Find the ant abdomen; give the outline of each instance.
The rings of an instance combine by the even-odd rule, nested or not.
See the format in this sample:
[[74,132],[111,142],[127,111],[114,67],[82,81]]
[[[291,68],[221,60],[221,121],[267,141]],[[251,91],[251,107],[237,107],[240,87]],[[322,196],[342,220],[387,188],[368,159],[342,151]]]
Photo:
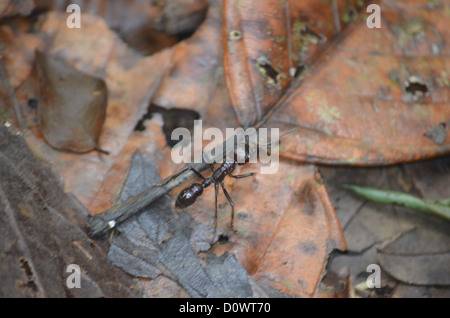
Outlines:
[[196,200],[203,192],[203,187],[201,184],[195,183],[189,187],[181,191],[176,200],[175,207],[177,209],[183,209],[193,204]]

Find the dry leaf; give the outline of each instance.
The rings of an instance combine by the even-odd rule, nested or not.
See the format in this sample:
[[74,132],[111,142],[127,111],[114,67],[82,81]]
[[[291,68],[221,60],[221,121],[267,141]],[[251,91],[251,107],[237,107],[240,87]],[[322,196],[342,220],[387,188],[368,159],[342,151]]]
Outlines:
[[101,79],[82,73],[72,68],[56,57],[48,56],[43,53],[38,52],[36,56],[40,79],[39,109],[38,114],[42,132],[47,142],[56,149],[68,150],[76,152],[86,152],[98,148],[98,140],[106,117],[107,97],[107,90],[105,82]]
[[[104,244],[95,242],[87,237],[84,227],[88,213],[75,197],[64,193],[61,184],[48,165],[40,163],[27,146],[21,134],[12,127],[8,129],[2,125],[0,129],[0,191],[0,236],[0,281],[0,296],[5,297],[138,297],[141,293],[134,280],[106,262],[106,250]],[[71,272],[65,272],[70,264],[78,264],[81,270],[80,289],[67,287],[66,280]]]

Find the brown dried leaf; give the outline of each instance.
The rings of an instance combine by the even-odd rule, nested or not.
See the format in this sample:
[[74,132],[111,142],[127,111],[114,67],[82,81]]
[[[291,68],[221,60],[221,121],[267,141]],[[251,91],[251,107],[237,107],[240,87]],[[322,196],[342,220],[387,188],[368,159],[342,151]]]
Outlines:
[[106,83],[101,79],[84,74],[72,68],[56,57],[51,57],[39,52],[36,57],[40,78],[39,108],[38,113],[41,130],[47,142],[56,149],[68,150],[76,152],[86,152],[98,148],[98,140],[106,117],[107,95]]
[[209,7],[207,18],[195,33],[189,38],[177,44],[171,48],[172,53],[171,64],[161,81],[161,83],[152,100],[152,103],[168,108],[186,108],[197,111],[203,116],[205,113],[211,101],[221,74],[221,60],[222,56],[221,41],[221,1],[212,1]]
[[297,132],[286,137],[283,141],[282,155],[297,160],[329,164],[375,165],[417,160],[450,153],[450,139],[446,138],[438,143],[426,136],[432,128],[450,121],[450,94],[447,67],[448,61],[446,44],[450,39],[443,7],[430,8],[418,0],[417,5],[403,6],[400,1],[382,1],[381,6],[384,19],[381,29],[368,29],[362,14],[343,35],[321,56],[320,61],[300,77],[296,87],[271,117],[271,126],[282,126],[286,129],[298,128]]
[[18,32],[7,25],[0,26],[0,41],[2,44],[0,47],[0,53],[4,61],[7,74],[8,72],[10,85],[15,89],[21,85],[29,77],[33,67],[33,63],[35,55],[35,50],[41,46],[41,41],[34,36],[22,32]]
[[293,78],[310,66],[335,37],[339,35],[344,24],[342,17],[339,13],[346,13],[350,10],[356,15],[357,10],[362,9],[359,1],[339,1],[321,2],[313,0],[303,1],[279,1],[273,0],[259,1],[257,6],[252,1],[230,0],[224,0],[224,7],[223,46],[224,50],[224,68],[232,103],[240,123],[244,127],[255,125],[276,105],[285,93]]

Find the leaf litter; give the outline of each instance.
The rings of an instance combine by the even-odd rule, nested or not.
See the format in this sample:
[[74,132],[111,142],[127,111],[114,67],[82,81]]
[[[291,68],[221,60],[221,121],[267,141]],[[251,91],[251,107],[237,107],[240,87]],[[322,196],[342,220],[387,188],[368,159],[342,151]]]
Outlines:
[[[142,297],[140,282],[107,263],[105,243],[92,241],[85,232],[84,226],[88,212],[78,200],[72,195],[64,193],[60,180],[48,164],[40,162],[32,153],[23,139],[23,135],[11,126],[7,128],[3,123],[0,127],[0,209],[0,237],[0,296],[5,297]],[[68,289],[65,283],[70,273],[65,272],[68,265],[76,263],[81,267],[81,283],[84,287],[80,289]]]
[[[418,196],[431,198],[429,203],[450,196],[448,185],[448,157],[419,163],[413,163],[381,168],[358,168],[342,168],[320,167],[326,185],[344,231],[348,246],[348,252],[344,253],[335,252],[331,256],[327,271],[327,276],[334,277],[329,284],[336,290],[339,284],[345,283],[352,288],[364,288],[356,291],[356,295],[366,297],[448,297],[449,293],[448,253],[450,249],[449,223],[440,217],[397,206],[386,205],[368,201],[343,188],[343,184],[350,183],[375,186],[382,189],[388,188]],[[367,288],[365,281],[369,274],[366,267],[370,264],[377,264],[381,266],[381,288],[373,290]],[[346,282],[345,277],[351,280]]]
[[[93,204],[93,198],[98,198],[103,200],[103,203],[111,204],[112,200],[111,198],[114,198],[116,194],[114,189],[107,189],[107,184],[121,184],[116,180],[123,180],[120,174],[126,170],[123,166],[125,165],[124,162],[128,162],[129,156],[132,152],[133,146],[128,144],[125,148],[123,142],[126,140],[136,143],[134,144],[139,146],[140,142],[145,142],[145,138],[151,135],[149,131],[145,136],[137,136],[137,134],[129,134],[130,128],[134,127],[136,123],[137,119],[142,118],[142,116],[145,111],[144,107],[149,104],[150,93],[143,98],[133,98],[130,96],[122,98],[116,98],[119,96],[125,91],[129,91],[130,88],[123,87],[123,83],[129,83],[131,78],[136,78],[137,72],[130,72],[130,73],[123,71],[125,70],[129,71],[131,67],[136,66],[135,70],[144,65],[146,63],[141,63],[140,57],[133,54],[126,50],[122,50],[125,46],[118,41],[112,46],[107,43],[98,49],[102,49],[105,54],[101,54],[100,59],[94,59],[94,64],[92,64],[98,68],[89,68],[89,62],[86,64],[81,58],[81,62],[76,60],[81,56],[82,58],[84,52],[92,45],[88,44],[87,43],[86,48],[80,49],[79,51],[73,50],[74,55],[70,55],[70,49],[64,50],[65,47],[70,47],[70,41],[62,41],[71,34],[65,34],[62,32],[59,37],[59,40],[55,42],[61,41],[60,46],[56,46],[57,49],[53,51],[58,53],[60,49],[71,57],[70,59],[79,67],[84,71],[88,70],[94,73],[100,71],[100,75],[103,70],[103,65],[108,65],[109,69],[107,81],[107,84],[115,94],[111,94],[114,98],[112,102],[109,106],[113,105],[112,110],[112,114],[117,114],[124,111],[124,108],[116,106],[123,104],[124,105],[130,105],[139,104],[139,111],[132,114],[131,113],[127,114],[130,116],[125,116],[129,120],[125,120],[126,124],[123,126],[127,126],[123,132],[119,132],[111,134],[112,129],[110,128],[115,128],[120,125],[119,122],[120,117],[120,123],[124,121],[122,116],[109,116],[107,119],[105,131],[107,132],[100,140],[101,143],[106,141],[106,144],[110,145],[113,150],[113,154],[117,154],[122,151],[120,158],[121,159],[114,162],[108,162],[105,166],[101,166],[106,163],[103,161],[102,165],[98,165],[92,164],[95,159],[91,157],[87,160],[83,162],[83,166],[88,168],[85,174],[81,173],[77,173],[77,170],[75,169],[69,172],[66,171],[65,176],[68,181],[68,186],[71,187],[70,190],[74,189],[76,194],[79,195],[83,202],[87,203],[89,207],[90,206],[95,206],[95,201]],[[329,153],[330,149],[336,149],[334,156],[331,160],[331,162],[335,162],[336,156],[338,164],[361,164],[362,161],[365,164],[372,164],[381,162],[386,163],[386,157],[388,162],[392,162],[399,159],[397,158],[404,158],[405,154],[401,153],[400,155],[393,149],[388,149],[387,153],[378,154],[377,153],[378,157],[373,157],[363,156],[362,159],[359,157],[360,153],[347,153],[343,150],[345,145],[348,149],[349,145],[348,140],[341,140],[332,136],[333,130],[334,128],[331,124],[331,127],[325,127],[324,130],[325,135],[329,137],[330,141],[337,142],[337,148],[334,148],[325,143],[321,142],[320,138],[317,138],[317,134],[312,133],[312,136],[306,139],[306,142],[296,140],[297,144],[301,144],[306,146],[306,151],[303,149],[293,149],[289,144],[285,144],[287,150],[292,151],[295,155],[295,159],[303,160],[302,154],[305,152],[309,161],[311,155],[315,159],[319,158],[319,161],[327,163],[330,163],[330,159],[328,158],[323,159],[320,155],[324,153],[324,150]],[[425,41],[419,42],[420,37],[416,39],[407,47],[404,46],[399,49],[396,45],[389,46],[383,45],[379,46],[380,42],[382,45],[384,40],[386,42],[386,38],[382,37],[378,39],[379,41],[371,39],[371,42],[366,40],[375,33],[369,33],[369,34],[362,32],[366,29],[360,28],[359,33],[356,27],[351,33],[355,38],[360,38],[364,39],[363,45],[359,45],[360,42],[356,40],[349,41],[345,41],[345,46],[350,50],[357,48],[364,52],[371,50],[374,50],[374,52],[379,52],[381,47],[389,53],[399,54],[399,52],[405,52],[409,53],[404,49],[413,49],[412,54],[415,55],[425,55],[429,53],[435,54],[436,50],[434,47],[433,43]],[[437,135],[430,140],[423,135],[432,128],[429,127],[434,127],[444,119],[438,116],[443,114],[440,111],[440,105],[425,104],[427,105],[419,104],[415,104],[411,106],[415,116],[420,119],[427,118],[424,125],[419,133],[424,139],[415,138],[411,138],[411,136],[407,136],[413,141],[418,140],[423,143],[426,141],[437,144],[436,141],[441,142],[444,135],[442,132]],[[341,30],[340,28],[334,28],[338,25],[343,25],[344,20],[350,20],[350,16],[345,16],[340,17],[341,22],[335,21],[335,25],[332,25],[325,23],[314,25],[314,23],[310,21],[302,24],[302,28],[299,29],[310,34],[315,34],[319,35],[321,39],[328,41],[337,30],[338,34]],[[443,78],[438,76],[443,72],[436,71],[432,70],[432,74],[437,74],[438,82],[444,84],[444,85],[440,84],[435,87],[433,81],[426,77],[420,76],[426,79],[427,90],[429,90],[429,94],[426,96],[417,96],[421,99],[426,98],[424,101],[427,101],[431,98],[433,98],[439,102],[445,104],[448,98],[445,92],[445,75]],[[406,67],[395,65],[396,66],[385,71],[385,75],[389,74],[392,69],[397,70],[399,75],[399,80],[397,83],[398,87],[394,88],[390,91],[388,96],[390,97],[391,95],[397,99],[401,99],[403,93],[401,85],[403,85],[405,79],[412,75],[421,74],[418,71],[406,63],[402,63],[407,66]],[[392,101],[388,100],[388,101],[383,100],[379,101],[377,99],[377,102],[367,106],[373,108],[375,113],[378,111],[387,109],[392,106]],[[338,110],[339,118],[332,117],[335,125],[341,125],[343,120],[347,120],[348,114],[346,111],[341,108],[341,104],[346,104],[342,103],[335,108]],[[246,202],[248,198],[245,194],[250,187],[245,183],[241,183],[235,187],[238,189],[242,189],[236,194],[241,202]],[[288,129],[292,128],[292,123],[288,120],[286,122],[285,118],[293,119],[291,118],[297,118],[298,114],[292,113],[292,109],[290,109],[291,112],[284,112],[279,119],[286,125]],[[324,47],[324,44],[321,40],[318,44],[314,40],[308,42],[309,48],[314,54],[319,54]],[[308,199],[303,202],[299,203],[305,203],[305,206],[314,207],[313,202],[317,202],[317,200],[314,200],[314,191],[308,195],[307,191],[302,192],[297,192],[297,194],[301,194],[303,197]],[[76,187],[72,182],[75,175],[86,179],[85,177],[89,174],[97,176],[91,180],[91,186],[86,187],[85,184],[78,179],[78,185],[76,180],[75,182]],[[349,79],[347,89],[350,88],[354,90],[355,88],[365,90],[365,89],[373,88],[363,81],[361,83],[361,87],[356,87],[354,84],[359,82],[354,80]],[[281,276],[280,282],[285,285],[283,291],[288,291],[292,292],[295,283],[299,283],[299,281],[289,281],[285,280]],[[350,209],[350,213],[344,217],[343,221],[340,221],[344,224],[351,224],[359,218],[354,217],[350,214],[354,213],[357,215],[355,209]],[[427,156],[432,153],[434,154],[436,149],[439,149],[440,151],[445,150],[446,143],[445,142],[445,137],[444,140],[443,147],[435,147],[430,146],[423,151],[423,156]],[[170,59],[171,53],[169,54],[166,52],[159,55],[154,56],[155,57],[155,61],[154,65],[161,65],[161,62],[166,60],[165,57]],[[428,12],[426,18],[426,23],[431,23],[431,21],[441,21],[438,19],[436,19],[436,15],[440,15],[439,11],[431,10],[429,15]],[[246,208],[244,211],[241,211],[241,220],[248,220],[250,216],[250,218],[255,217],[258,213],[254,213],[250,208],[250,214]],[[315,100],[315,97],[319,95],[325,95],[322,90],[318,93],[316,92],[308,95],[303,104],[306,105],[310,102]],[[321,105],[323,110],[332,109],[336,106],[328,102],[328,100],[321,100],[319,104]],[[441,25],[437,25],[434,29],[432,28],[426,28],[427,32],[437,32],[442,35],[446,35]],[[370,246],[373,245],[373,239],[371,244],[369,241],[362,245],[362,249],[363,253],[367,252],[368,253],[374,251]],[[209,95],[202,94],[201,96],[206,96],[208,97],[217,95],[223,97],[223,101],[227,99],[227,94],[225,89],[222,93],[218,92],[214,92]],[[253,211],[254,210],[260,214],[265,214],[260,211],[267,211],[265,206],[258,206],[258,202],[253,207]],[[68,167],[71,166],[70,161],[66,163],[62,159],[57,166],[57,167],[63,171],[65,170],[64,166]],[[342,95],[338,94],[333,95],[332,93],[328,92],[329,98],[334,101],[341,99],[345,100]],[[280,46],[281,44],[285,43],[282,37],[273,36],[273,42]],[[351,60],[351,56],[346,56],[345,55],[343,59],[339,54],[336,54],[337,58],[335,60],[339,61],[343,60],[347,62]],[[446,65],[443,62],[441,63],[440,57],[435,59],[436,63],[436,69],[442,70],[442,65]],[[139,93],[135,93],[135,97],[139,97],[140,95],[145,89],[141,88],[145,86],[147,88],[152,86],[141,85],[137,85]],[[303,2],[297,1],[296,3],[300,5],[304,3],[306,7],[313,5],[311,4],[317,5],[317,1],[306,2],[302,1]],[[219,125],[230,126],[224,122],[219,123],[215,120],[216,117],[212,116],[209,122]],[[231,116],[228,116],[230,112],[230,106],[222,112],[218,112],[222,116],[227,113],[227,119],[230,118],[234,120]],[[365,60],[356,67],[360,70],[364,70],[362,71],[361,76],[365,76],[364,69],[363,65],[366,65]],[[262,194],[267,195],[267,193],[272,193],[274,187],[272,186],[267,190],[261,189],[260,195]],[[49,36],[56,29],[51,27],[52,20],[50,23],[46,25]],[[293,176],[293,172],[291,170],[288,174],[287,172],[284,180],[292,180]],[[305,173],[311,177],[313,169],[306,168],[300,173]],[[392,22],[392,17],[396,15],[392,13],[396,10],[388,10],[388,20]],[[329,13],[333,11],[325,10],[319,10],[308,10],[305,12],[319,12],[321,13],[325,12]],[[310,76],[309,67],[311,66],[307,64],[307,71],[302,73],[300,77],[306,76],[306,75]],[[380,114],[377,120],[382,121],[391,117]],[[154,123],[150,123],[147,127],[151,128],[150,131],[155,132],[156,131]],[[105,191],[106,195],[102,197],[102,193],[103,189],[98,190],[100,184],[105,187]],[[379,90],[375,93],[377,94],[380,92],[384,94],[386,91],[384,87],[379,87]],[[362,143],[354,142],[355,143],[350,143],[350,147],[355,146],[356,149]],[[152,146],[141,147],[147,152],[151,152]],[[164,146],[158,141],[155,143],[162,147],[154,148],[159,150],[163,148],[165,153]],[[104,57],[108,55],[113,52],[112,56],[107,63]],[[390,65],[387,63],[385,63],[380,59],[381,62],[374,63],[374,65]],[[240,256],[239,249],[236,250],[236,255],[242,260],[247,258]],[[210,114],[216,114],[217,112],[218,111],[209,109],[206,111]],[[363,123],[363,127],[365,128],[369,125],[363,120],[358,120],[358,122]],[[306,130],[301,132],[307,135],[311,132],[308,129],[312,126],[308,126]],[[309,248],[306,244],[303,249],[311,252],[312,248],[309,244]],[[304,58],[308,58],[308,51],[304,50],[302,53]],[[255,244],[253,243],[259,240],[247,240],[246,243],[244,239],[243,242],[247,244],[250,243]],[[438,49],[445,53],[446,51],[445,46],[440,48],[438,44]],[[325,193],[325,198],[327,196],[323,186],[321,189],[322,197]],[[315,79],[320,82],[324,78],[323,76],[319,76]],[[352,99],[346,101],[349,105],[355,103]],[[78,38],[72,42],[79,44],[79,41],[83,38]],[[220,83],[220,66],[217,71],[219,78],[218,82]],[[105,31],[99,33],[107,36],[109,30]],[[308,182],[306,183],[309,185],[308,189],[316,189]],[[99,174],[97,175],[96,168],[101,168],[99,169],[103,171]],[[201,103],[202,107],[207,104],[202,98]],[[198,213],[193,211],[192,215],[195,217],[198,217]],[[267,266],[268,270],[274,271],[274,267]],[[339,69],[329,71],[334,72],[339,75]],[[162,171],[166,171],[168,165],[165,166],[163,165]],[[342,2],[338,2],[338,6],[346,6]],[[316,16],[312,21],[321,21]],[[78,160],[73,160],[71,164],[76,164]],[[158,160],[154,161],[158,163],[158,167],[162,167]],[[315,289],[315,286],[309,288],[308,290],[310,291]],[[345,127],[354,127],[350,124],[346,124]],[[266,228],[261,225],[258,231]],[[126,78],[121,81],[117,81],[118,78]],[[306,113],[302,109],[300,112],[302,115]],[[414,97],[416,90],[411,87],[411,89],[414,93]],[[408,228],[409,224],[406,222],[407,227],[401,227],[404,229]],[[97,212],[102,209],[95,209],[92,211]],[[23,267],[27,269],[26,263],[23,263]],[[397,113],[405,113],[406,111],[402,110]],[[396,109],[397,105],[394,101],[394,109]],[[125,57],[126,58],[124,63],[121,58]],[[149,65],[146,71],[152,69]],[[312,77],[314,79],[316,76],[308,77],[309,81]],[[295,231],[299,229],[305,229],[299,226]],[[248,245],[250,251],[253,245]],[[273,274],[271,278],[269,274],[270,279],[273,279],[275,275]],[[311,295],[311,292],[303,294],[306,295]],[[438,40],[440,36],[436,36],[434,38]],[[211,210],[210,203],[207,210]],[[373,72],[365,70],[366,73],[371,73]],[[12,72],[16,75],[21,72]],[[243,262],[247,268],[248,263]],[[416,10],[413,15],[419,13]],[[352,19],[356,16],[352,13]],[[306,45],[303,45],[301,47],[305,49]],[[115,47],[113,51],[111,51],[111,47]],[[298,95],[302,95],[302,91],[300,91]],[[217,101],[212,100],[211,102],[212,104]],[[162,106],[170,106],[168,102],[167,104]],[[363,146],[365,146],[364,143],[367,140],[363,140]],[[104,176],[107,175],[103,180],[101,176]],[[251,265],[250,269],[251,268],[255,268],[255,266]],[[322,148],[318,147],[317,145],[322,145]],[[207,224],[212,224],[207,222],[201,222]],[[311,33],[307,30],[311,30],[314,32]],[[395,239],[391,236],[389,236],[390,239]],[[305,17],[300,14],[300,18]],[[441,37],[445,40],[446,38],[445,36]],[[352,66],[352,62],[347,64]],[[158,79],[154,81],[158,84]],[[318,118],[322,118],[319,113]],[[397,127],[401,130],[402,128],[401,126]],[[409,135],[406,131],[404,135]],[[216,243],[215,247],[220,247]],[[416,127],[415,122],[412,126]],[[389,38],[390,34],[386,36],[390,40]],[[20,79],[22,77],[18,76],[16,77]],[[322,126],[319,125],[319,128],[322,129]],[[233,198],[236,196],[233,192]],[[321,200],[325,203],[326,203],[326,200]],[[119,61],[119,63],[115,64],[116,61]],[[407,106],[401,105],[402,108]],[[101,159],[108,161],[108,160],[104,158]],[[171,166],[168,170],[173,169]],[[275,199],[278,197],[274,194]],[[408,15],[412,12],[408,11]],[[294,19],[292,19],[293,23],[295,23]],[[383,81],[383,85],[387,82]],[[187,101],[188,105],[191,101]],[[431,112],[430,112],[428,108],[431,108]],[[116,168],[120,168],[116,172]],[[404,9],[409,10],[409,7]],[[297,26],[300,25],[297,21]],[[148,75],[148,72],[143,72]],[[325,79],[326,79],[327,74],[325,74]],[[298,164],[293,166],[298,167]],[[200,206],[203,203],[199,202]],[[374,235],[375,239],[378,236]],[[157,56],[161,58],[158,60]],[[321,29],[322,26],[325,30]],[[54,22],[57,20],[53,20],[53,24]],[[93,19],[88,21],[94,21]],[[383,35],[387,35],[384,32]],[[323,33],[324,37],[321,37]],[[389,40],[387,43],[391,43]],[[418,47],[417,44],[421,44]],[[330,118],[329,116],[324,118]],[[134,120],[130,120],[131,117]],[[357,124],[356,127],[360,127]],[[260,184],[264,184],[261,181]],[[297,189],[295,186],[293,189]],[[272,212],[269,214],[273,214],[273,210]],[[250,260],[249,264],[252,264]],[[315,209],[307,210],[310,211]],[[394,39],[394,41],[399,39]],[[221,103],[219,101],[219,106]],[[330,107],[328,107],[327,102]],[[418,34],[420,35],[421,31]],[[311,83],[314,85],[314,82]],[[367,114],[366,117],[363,119],[367,118]],[[119,139],[119,142],[116,141]],[[67,156],[64,157],[67,159]],[[213,74],[212,72],[209,74]],[[317,178],[314,180],[318,180]],[[233,244],[236,242],[232,242]],[[417,100],[420,101],[424,100]],[[394,233],[395,231],[391,232]],[[301,12],[301,10],[298,11]],[[342,12],[342,10],[339,11]],[[430,46],[430,48],[427,47]],[[153,91],[153,89],[150,90]],[[163,100],[163,98],[160,99]],[[127,122],[130,121],[130,123]],[[324,139],[327,140],[327,138]],[[52,157],[55,158],[55,156]],[[302,204],[299,205],[302,206]]]

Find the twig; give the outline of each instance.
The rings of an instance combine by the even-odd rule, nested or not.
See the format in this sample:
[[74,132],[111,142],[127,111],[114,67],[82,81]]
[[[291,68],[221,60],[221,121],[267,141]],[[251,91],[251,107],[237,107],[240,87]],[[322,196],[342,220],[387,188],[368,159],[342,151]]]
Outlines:
[[[99,238],[105,235],[115,227],[134,215],[153,202],[173,189],[180,185],[194,176],[194,173],[186,168],[184,168],[185,172],[174,178],[171,176],[162,181],[162,185],[156,185],[145,191],[99,214],[90,217],[87,223],[89,236],[93,238]],[[205,163],[201,163],[199,164],[189,164],[198,171],[205,170],[209,165]]]

